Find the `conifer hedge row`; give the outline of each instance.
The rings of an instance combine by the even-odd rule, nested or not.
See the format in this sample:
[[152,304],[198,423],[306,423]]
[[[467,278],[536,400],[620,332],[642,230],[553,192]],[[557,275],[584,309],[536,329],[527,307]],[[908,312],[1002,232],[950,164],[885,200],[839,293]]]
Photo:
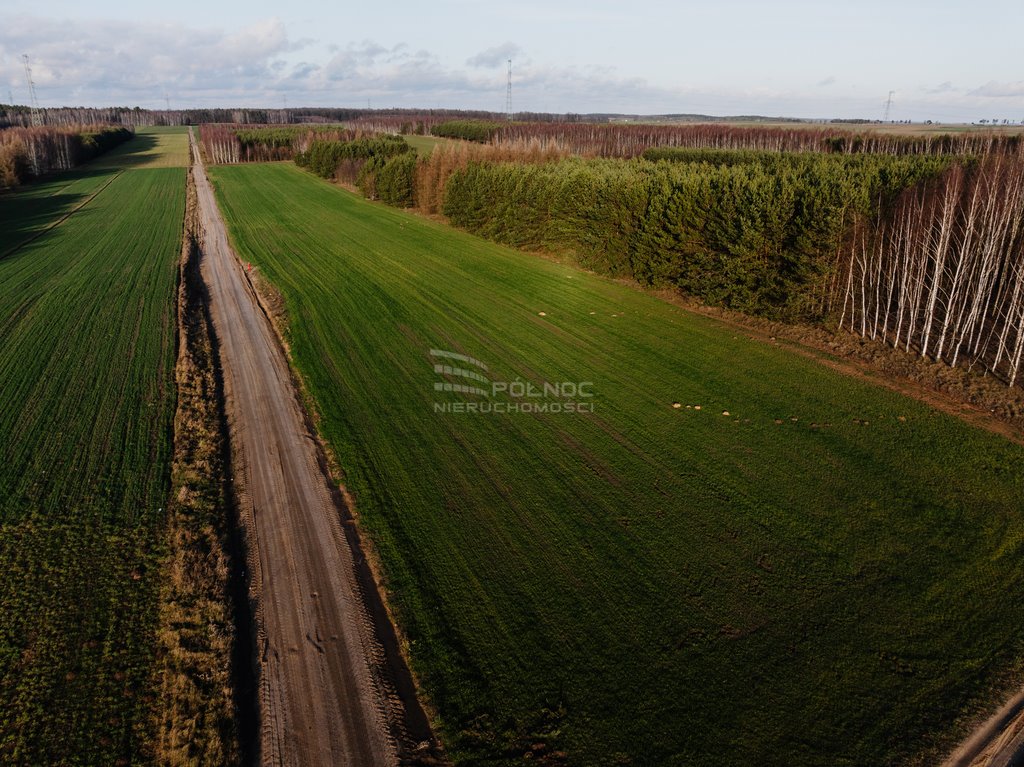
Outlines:
[[442,210],[453,224],[511,246],[573,253],[582,265],[608,275],[632,277],[645,284],[672,286],[708,302],[757,315],[789,320],[821,320],[836,259],[855,221],[877,221],[904,189],[943,171],[951,162],[945,158],[681,150],[666,161],[636,160],[567,160],[555,163],[472,163],[454,173],[447,182]]

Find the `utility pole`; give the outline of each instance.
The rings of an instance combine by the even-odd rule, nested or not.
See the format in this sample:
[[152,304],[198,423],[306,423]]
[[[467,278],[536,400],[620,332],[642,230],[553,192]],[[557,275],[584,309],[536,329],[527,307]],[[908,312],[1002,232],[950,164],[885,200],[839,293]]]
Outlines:
[[506,115],[509,122],[513,121],[512,100],[512,59],[508,59],[507,91],[506,92]]
[[39,107],[32,78],[29,56],[24,53],[23,59],[30,99],[31,119],[32,126],[42,126],[42,118]]
[[894,96],[896,91],[890,90],[888,96],[885,106],[884,113],[883,122],[888,122],[890,118],[890,114]]

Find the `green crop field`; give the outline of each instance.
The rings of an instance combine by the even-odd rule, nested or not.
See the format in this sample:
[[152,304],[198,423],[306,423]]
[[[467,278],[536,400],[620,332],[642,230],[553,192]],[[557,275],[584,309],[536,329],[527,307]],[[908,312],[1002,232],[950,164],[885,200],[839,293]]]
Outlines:
[[[355,196],[285,164],[210,169],[236,246],[282,291],[289,312],[291,352],[322,417],[320,427],[346,475],[361,522],[383,562],[393,606],[409,639],[414,667],[440,716],[441,734],[455,760],[469,764],[562,763],[577,765],[883,765],[948,744],[958,714],[983,700],[1003,673],[1021,670],[1024,591],[1023,449],[920,404],[735,332],[628,286],[511,250]],[[440,413],[434,403],[515,402],[514,398],[435,391],[434,382],[482,386],[473,380],[434,373],[438,362],[482,372],[476,365],[431,357],[430,349],[455,351],[484,362],[490,382],[591,382],[593,413]]]
[[174,405],[175,295],[184,205],[185,170],[173,168],[120,171],[133,163],[127,159],[123,166],[92,166],[0,198],[0,484],[0,764],[123,764],[144,762],[152,701],[150,695],[164,517],[168,490]]
[[452,139],[423,135],[403,135],[402,138],[421,156],[429,156],[437,146],[455,143]]
[[114,174],[87,166],[52,179],[0,196],[0,259],[56,223],[75,208],[85,202],[100,188],[111,181]]
[[189,167],[188,128],[183,126],[171,127],[137,127],[135,138],[96,159],[92,166],[98,168],[136,168]]

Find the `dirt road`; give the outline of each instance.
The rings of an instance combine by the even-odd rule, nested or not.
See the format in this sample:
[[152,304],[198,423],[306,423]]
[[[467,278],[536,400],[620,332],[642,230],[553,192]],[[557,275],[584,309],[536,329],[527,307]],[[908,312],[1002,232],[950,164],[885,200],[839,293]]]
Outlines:
[[193,165],[203,235],[201,273],[207,289],[223,374],[236,493],[245,534],[251,594],[255,602],[260,727],[259,762],[266,765],[363,766],[399,764],[391,711],[394,697],[386,680],[384,654],[364,604],[336,496],[320,464],[318,450],[297,396],[285,355],[230,247],[205,171],[196,153]]
[[1003,707],[984,722],[970,735],[944,763],[942,767],[1015,767],[1024,763],[1024,690],[1021,690],[1005,703]]

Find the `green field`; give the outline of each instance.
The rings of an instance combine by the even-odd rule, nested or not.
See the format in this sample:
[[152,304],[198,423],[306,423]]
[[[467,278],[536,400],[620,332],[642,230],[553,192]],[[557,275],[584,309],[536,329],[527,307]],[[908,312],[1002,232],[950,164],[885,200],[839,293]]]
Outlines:
[[90,167],[101,168],[160,168],[169,167],[186,168],[189,164],[188,126],[174,126],[172,127],[140,127],[136,129],[136,137],[95,160]]
[[452,139],[423,135],[403,135],[402,138],[421,156],[428,157],[437,146],[455,143]]
[[[882,765],[949,743],[953,721],[962,710],[983,700],[997,677],[1024,659],[1024,522],[1021,518],[1024,450],[899,395],[841,375],[789,352],[737,336],[730,329],[621,284],[492,244],[433,222],[362,200],[288,165],[220,166],[209,170],[240,256],[258,266],[286,297],[292,354],[322,416],[321,431],[341,463],[362,524],[382,558],[393,605],[411,645],[413,665],[440,717],[440,732],[451,754],[465,764],[539,763],[585,765]],[[492,382],[592,382],[594,413],[479,414],[436,412],[434,402],[485,401],[479,395],[436,392],[433,349],[456,351],[485,362]]]
[[[0,732],[0,764],[112,765],[144,762],[153,702],[150,695],[164,518],[167,501],[174,406],[175,296],[184,204],[185,170],[172,168],[121,171],[93,166],[0,198],[0,460]],[[29,241],[78,205],[76,212]]]
[[0,195],[0,259],[54,224],[88,199],[105,184],[109,183],[115,174],[87,167],[51,179]]

